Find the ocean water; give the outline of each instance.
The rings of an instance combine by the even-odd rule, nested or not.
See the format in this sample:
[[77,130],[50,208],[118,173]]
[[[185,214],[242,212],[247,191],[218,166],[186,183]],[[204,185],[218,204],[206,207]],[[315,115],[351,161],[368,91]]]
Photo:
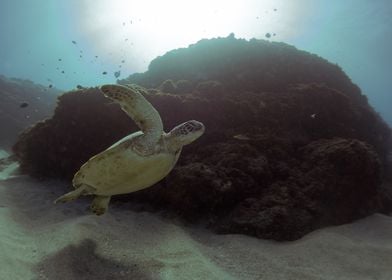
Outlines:
[[156,57],[170,50],[187,46],[204,38],[225,37],[231,33],[235,34],[236,38],[254,38],[289,43],[300,49],[319,55],[340,66],[368,97],[370,102],[389,124],[392,124],[392,95],[389,91],[392,87],[392,58],[390,52],[392,48],[392,3],[388,0],[369,1],[365,0],[322,0],[318,1],[304,0],[290,1],[286,0],[206,1],[165,1],[103,0],[99,1],[83,0],[60,1],[40,0],[35,1],[23,0],[1,0],[0,5],[0,74],[9,77],[28,79],[46,86],[51,85],[62,90],[70,90],[78,85],[87,86],[94,86],[104,83],[115,82],[117,78],[125,78],[133,73],[147,70],[149,62]]
[[[0,249],[0,280],[61,279],[196,279],[326,279],[392,279],[392,91],[392,0],[165,0],[0,0]],[[129,81],[139,83],[148,89],[133,85],[126,88],[111,85],[96,89],[104,84],[125,84]],[[144,132],[150,141],[137,142]],[[341,70],[358,86],[365,99]],[[375,112],[367,106],[366,97]]]

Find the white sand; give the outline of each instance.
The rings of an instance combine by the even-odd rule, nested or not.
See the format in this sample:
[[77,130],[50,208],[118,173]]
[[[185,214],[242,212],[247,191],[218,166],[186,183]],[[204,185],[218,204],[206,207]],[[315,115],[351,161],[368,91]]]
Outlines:
[[216,235],[206,230],[186,227],[155,214],[143,212],[138,213],[112,206],[107,214],[98,218],[87,211],[90,199],[86,198],[67,204],[53,205],[52,201],[61,193],[58,182],[38,182],[26,177],[16,177],[0,181],[0,280],[51,279],[92,279],[96,280],[119,279],[225,279],[297,279],[301,280],[312,279],[365,279],[392,280],[392,218],[381,215],[375,215],[352,224],[324,229],[310,234],[298,241],[280,243],[252,238],[240,235]]

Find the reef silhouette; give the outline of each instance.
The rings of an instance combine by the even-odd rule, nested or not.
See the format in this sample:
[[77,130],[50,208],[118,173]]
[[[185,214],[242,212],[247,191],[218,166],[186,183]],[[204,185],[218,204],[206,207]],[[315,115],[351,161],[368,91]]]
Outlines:
[[52,115],[56,104],[57,96],[59,95],[60,91],[54,88],[48,88],[34,83],[28,80],[6,78],[5,76],[0,75],[0,126],[2,129],[0,140],[0,147],[10,150],[12,146],[16,141],[19,133],[29,126]]

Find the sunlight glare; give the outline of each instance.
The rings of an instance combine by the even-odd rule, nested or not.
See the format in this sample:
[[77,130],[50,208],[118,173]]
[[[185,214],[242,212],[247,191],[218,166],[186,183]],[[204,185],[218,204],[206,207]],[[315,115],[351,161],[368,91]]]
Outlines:
[[169,0],[164,1],[150,0],[139,1],[133,0],[120,0],[102,1],[85,0],[77,2],[82,6],[78,11],[80,30],[91,42],[97,53],[104,54],[112,53],[117,60],[126,57],[138,61],[137,65],[143,64],[145,68],[151,60],[157,56],[162,55],[169,50],[181,47],[186,47],[190,44],[195,43],[202,38],[225,37],[232,33],[238,38],[265,38],[266,33],[276,33],[280,41],[285,39],[295,32],[291,27],[294,19],[301,14],[299,7],[282,0],[247,0],[239,1],[217,0],[201,0],[197,1]]

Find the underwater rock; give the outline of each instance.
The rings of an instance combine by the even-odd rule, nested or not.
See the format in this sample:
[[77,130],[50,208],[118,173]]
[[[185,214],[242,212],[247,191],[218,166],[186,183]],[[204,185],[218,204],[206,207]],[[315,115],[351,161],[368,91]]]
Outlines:
[[341,92],[362,105],[368,106],[366,95],[362,95],[360,90],[341,69],[338,65],[330,63],[326,60],[314,54],[299,50],[292,46],[284,43],[265,40],[252,39],[248,41],[244,39],[236,39],[232,33],[226,38],[203,39],[187,48],[176,49],[169,52],[152,60],[146,72],[133,74],[127,78],[119,81],[120,84],[130,84],[134,83],[149,88],[157,88],[166,80],[186,80],[198,83],[210,80],[218,81],[228,90],[235,92],[253,91],[257,93],[261,90],[279,92],[294,84],[322,83]]
[[12,146],[16,141],[19,133],[36,122],[52,115],[55,107],[57,97],[60,92],[56,89],[53,88],[47,91],[45,86],[38,85],[30,81],[18,79],[11,79],[0,75],[0,130],[1,128],[0,147],[3,149],[10,150]]
[[193,88],[192,82],[187,80],[179,80],[175,82],[176,93],[179,94],[184,94],[192,92]]
[[380,200],[381,166],[379,158],[372,148],[363,142],[350,139],[335,138],[315,141],[300,149],[301,156],[298,167],[290,172],[290,176],[283,180],[275,181],[257,196],[242,200],[223,221],[214,226],[220,232],[244,232],[259,237],[277,240],[294,240],[315,229],[326,226],[347,223],[370,214],[380,209]]
[[175,93],[177,90],[176,86],[172,80],[168,79],[169,80],[165,80],[159,87],[159,91],[160,90],[165,93]]
[[[299,60],[299,71],[284,74],[258,73],[260,80],[254,81],[244,74],[246,59],[230,71],[237,71],[225,76],[220,67],[231,63],[231,56],[210,57],[220,66],[210,70],[211,64],[204,61],[207,76],[194,71],[195,76],[177,75],[162,79],[167,74],[153,71],[166,68],[166,60],[157,59],[147,73],[131,76],[145,84],[154,84],[162,89],[150,88],[144,95],[161,114],[166,132],[182,121],[197,119],[205,124],[206,132],[198,141],[184,148],[177,166],[163,181],[148,189],[113,199],[113,203],[125,200],[144,202],[149,208],[166,210],[192,222],[204,221],[213,231],[229,233],[241,233],[278,240],[294,240],[317,228],[345,223],[378,211],[387,211],[392,202],[381,186],[382,171],[386,165],[386,155],[391,149],[390,129],[368,104],[365,98],[340,69],[329,65],[326,61],[296,50],[280,48],[287,60],[268,53],[273,50],[261,47],[259,51],[275,70],[284,71],[296,58],[314,62],[312,70],[304,70],[305,65]],[[23,171],[37,178],[61,178],[69,180],[85,161],[126,135],[139,130],[117,104],[113,104],[101,94],[96,87],[67,93],[60,97],[54,116],[50,119],[39,123],[22,134],[13,149]],[[186,73],[189,69],[183,69],[182,50],[170,53],[171,73]],[[185,78],[190,89],[179,90],[178,83]],[[162,94],[163,81],[171,89]],[[223,53],[230,53],[216,40]],[[292,85],[286,83],[296,80],[303,82]],[[258,42],[253,47],[265,44]],[[249,71],[258,71],[249,66]],[[227,38],[236,42],[241,40]]]

